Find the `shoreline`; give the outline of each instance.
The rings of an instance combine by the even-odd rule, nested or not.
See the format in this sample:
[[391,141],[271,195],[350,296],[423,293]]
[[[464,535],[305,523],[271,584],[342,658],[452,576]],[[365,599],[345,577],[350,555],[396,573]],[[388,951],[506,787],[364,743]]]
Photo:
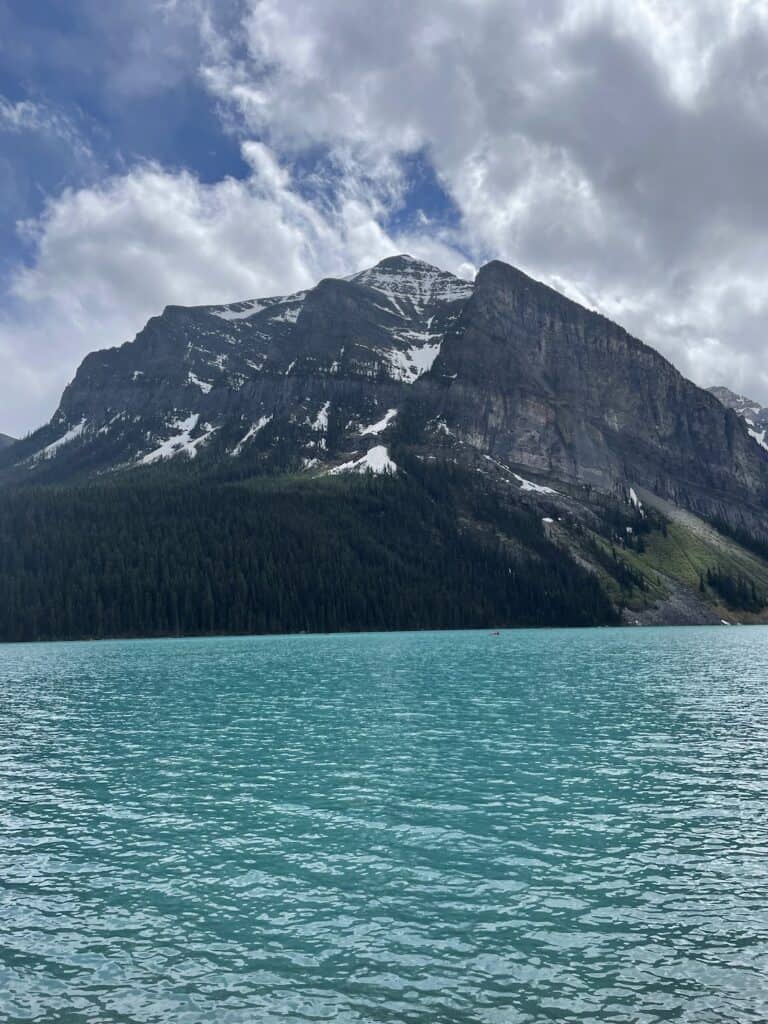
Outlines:
[[491,639],[506,633],[533,632],[564,632],[568,633],[604,631],[617,632],[659,630],[717,629],[738,627],[749,628],[768,627],[768,622],[732,623],[721,621],[717,623],[709,622],[687,623],[623,623],[615,625],[586,626],[582,625],[535,626],[527,625],[516,626],[502,625],[483,627],[432,627],[421,629],[384,629],[342,630],[331,632],[313,632],[309,631],[260,633],[204,633],[64,638],[17,640],[0,640],[0,648],[30,645],[124,643],[145,643],[166,641],[248,639],[309,638],[380,636],[463,633],[486,634]]

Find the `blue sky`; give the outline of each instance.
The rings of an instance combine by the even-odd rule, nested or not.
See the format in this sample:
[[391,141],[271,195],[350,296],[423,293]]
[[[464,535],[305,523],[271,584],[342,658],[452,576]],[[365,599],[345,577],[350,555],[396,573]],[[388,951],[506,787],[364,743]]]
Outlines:
[[403,250],[469,277],[488,258],[504,258],[611,316],[660,349],[699,383],[725,383],[768,401],[764,356],[768,287],[763,270],[768,252],[768,82],[768,13],[760,0],[539,0],[456,0],[350,4],[342,0],[139,0],[121,5],[88,0],[0,0],[0,351],[5,365],[0,430],[21,434],[52,414],[62,389],[87,351],[128,341],[166,303],[218,302],[293,290],[329,274],[347,273]]
[[[169,33],[174,43],[159,42],[124,64],[126,33],[136,50],[144,50],[152,19],[113,14],[113,5],[82,0],[37,0],[33,3],[0,4],[0,94],[10,106],[33,104],[40,120],[48,119],[48,130],[26,131],[6,126],[3,138],[0,255],[7,275],[29,248],[17,231],[17,222],[40,216],[46,200],[65,189],[88,186],[143,162],[155,162],[168,169],[191,171],[202,183],[213,183],[229,176],[244,180],[251,172],[241,153],[240,140],[200,78],[201,49],[196,18],[171,19]],[[419,151],[402,154],[401,159],[408,182],[407,196],[383,220],[398,229],[420,212],[445,220],[455,219],[455,208],[439,184],[427,156]],[[324,148],[293,155],[298,171],[297,187],[311,188],[312,167],[321,162]],[[219,30],[236,33],[238,4],[215,6]],[[153,16],[162,21],[162,5],[157,4]]]
[[[122,44],[133,35],[137,50],[142,46],[142,23],[110,13],[117,5],[75,0],[35,0],[31,3],[0,3],[0,94],[10,105],[30,103],[40,110],[40,121],[48,119],[48,130],[5,130],[2,151],[2,256],[6,272],[24,251],[16,229],[17,220],[39,217],[47,196],[55,196],[65,188],[83,187],[144,161],[157,161],[168,168],[189,168],[206,183],[229,175],[241,177],[247,173],[236,137],[224,130],[210,97],[199,80],[195,52],[199,52],[194,25],[173,26],[179,33],[176,51],[169,52],[163,47],[138,55],[130,67]],[[114,73],[122,65],[122,76]]]

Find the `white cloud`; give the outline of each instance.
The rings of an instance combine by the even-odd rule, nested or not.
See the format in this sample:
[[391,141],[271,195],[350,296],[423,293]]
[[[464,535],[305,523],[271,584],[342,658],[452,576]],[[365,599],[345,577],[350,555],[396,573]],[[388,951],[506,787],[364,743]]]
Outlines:
[[[0,427],[31,424],[52,408],[60,381],[85,351],[125,340],[166,303],[218,302],[304,287],[326,274],[348,273],[395,251],[409,251],[455,270],[463,260],[505,259],[610,315],[659,348],[700,383],[724,382],[768,401],[768,378],[763,370],[768,289],[762,270],[768,256],[768,116],[768,17],[763,0],[499,0],[398,0],[374,6],[338,0],[243,0],[240,22],[197,0],[184,8],[184,32],[189,32],[190,11],[198,12],[200,76],[229,128],[240,137],[251,175],[204,185],[192,175],[149,166],[52,199],[40,221],[26,227],[35,244],[33,261],[16,277],[14,310],[0,324],[0,347],[17,376],[18,407]],[[386,227],[407,193],[401,156],[424,152],[459,213],[459,228],[450,232],[422,215],[410,235],[393,237]],[[176,3],[165,3],[163,31],[173,35]]]
[[61,113],[43,104],[27,100],[12,102],[0,94],[0,133],[30,133],[62,142],[70,148],[77,157],[90,161],[93,157],[92,151],[72,121]]
[[96,188],[69,190],[49,202],[41,219],[23,227],[36,252],[32,265],[19,271],[13,283],[14,307],[0,319],[0,351],[4,361],[6,388],[2,426],[9,432],[30,429],[52,413],[63,385],[86,352],[127,341],[167,304],[208,304],[287,292],[311,285],[324,276],[346,274],[403,250],[457,269],[464,259],[439,239],[388,236],[377,221],[375,201],[369,204],[352,177],[348,177],[331,204],[320,205],[300,196],[290,176],[264,144],[250,142],[242,148],[253,174],[245,180],[229,179],[206,185],[189,173],[174,174],[153,165],[139,167]]
[[39,106],[30,101],[20,101],[13,103],[4,97],[0,96],[0,127],[5,130],[16,131],[31,129],[38,130],[45,122]]
[[349,5],[343,0],[251,0],[245,24],[249,56],[235,56],[220,42],[203,73],[209,88],[239,121],[241,131],[270,138],[279,150],[293,153],[317,144],[354,153],[359,166],[398,153],[426,149],[440,180],[461,214],[462,243],[476,261],[500,256],[616,316],[701,382],[723,380],[755,390],[768,402],[768,377],[763,373],[764,325],[768,311],[768,282],[764,278],[768,208],[764,169],[768,161],[768,9],[762,0],[547,0],[533,5],[523,0],[447,0],[439,5],[398,1],[377,8],[373,32],[369,5]]

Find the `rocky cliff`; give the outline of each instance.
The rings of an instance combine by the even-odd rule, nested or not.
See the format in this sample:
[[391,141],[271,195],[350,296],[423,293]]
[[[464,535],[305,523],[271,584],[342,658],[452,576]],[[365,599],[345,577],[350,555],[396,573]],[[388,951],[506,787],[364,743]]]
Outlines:
[[747,426],[748,432],[753,439],[764,448],[768,450],[768,408],[761,406],[759,402],[742,395],[737,394],[728,388],[720,386],[715,386],[708,389],[723,405],[737,413],[743,419]]

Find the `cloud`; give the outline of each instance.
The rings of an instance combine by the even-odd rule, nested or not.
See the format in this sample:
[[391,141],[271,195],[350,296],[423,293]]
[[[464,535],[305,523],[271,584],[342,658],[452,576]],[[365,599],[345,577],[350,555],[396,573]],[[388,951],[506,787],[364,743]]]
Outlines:
[[91,164],[94,159],[93,151],[75,122],[64,113],[46,104],[29,100],[12,102],[0,93],[0,138],[4,135],[28,136],[35,137],[56,147],[64,147],[79,164]]
[[391,236],[379,224],[377,203],[350,174],[335,191],[333,203],[317,203],[300,195],[290,174],[265,144],[250,142],[243,145],[243,155],[252,170],[248,178],[205,184],[188,172],[172,173],[156,165],[144,165],[99,186],[67,191],[47,204],[43,217],[21,226],[34,253],[32,264],[18,271],[12,283],[12,303],[0,319],[0,345],[6,386],[2,425],[9,432],[29,429],[49,417],[74,367],[87,352],[126,341],[167,304],[206,304],[283,293],[311,285],[324,276],[345,274],[404,250],[458,270],[464,258],[439,238]]
[[[498,256],[606,313],[657,347],[699,383],[726,383],[768,401],[768,376],[764,368],[768,283],[762,270],[768,257],[768,12],[760,0],[542,0],[445,0],[440,4],[403,0],[375,6],[332,0],[236,0],[222,3],[146,1],[109,26],[109,39],[129,34],[131,59],[109,79],[112,94],[152,93],[177,75],[198,76],[227,131],[239,140],[249,175],[204,183],[194,173],[145,164],[91,186],[53,196],[40,219],[24,226],[33,257],[15,276],[13,303],[0,323],[0,346],[17,377],[18,408],[6,414],[26,426],[52,409],[59,384],[85,350],[125,340],[166,303],[217,302],[301,287],[331,273],[346,273],[396,251],[410,251],[452,269]],[[416,159],[430,166],[452,217],[413,207],[410,173]],[[156,17],[166,53],[155,77],[141,42]]]
[[373,32],[367,5],[348,5],[342,0],[258,0],[244,20],[247,54],[219,45],[203,71],[208,86],[245,132],[269,138],[281,152],[296,153],[316,145],[352,152],[359,164],[419,148],[428,153],[441,183],[460,212],[464,246],[475,261],[498,255],[590,301],[659,347],[697,380],[726,379],[768,400],[768,378],[762,368],[768,285],[760,269],[766,259],[768,135],[768,8],[751,0],[571,0],[530,4],[521,0],[448,0],[440,5],[396,1],[378,9]]

